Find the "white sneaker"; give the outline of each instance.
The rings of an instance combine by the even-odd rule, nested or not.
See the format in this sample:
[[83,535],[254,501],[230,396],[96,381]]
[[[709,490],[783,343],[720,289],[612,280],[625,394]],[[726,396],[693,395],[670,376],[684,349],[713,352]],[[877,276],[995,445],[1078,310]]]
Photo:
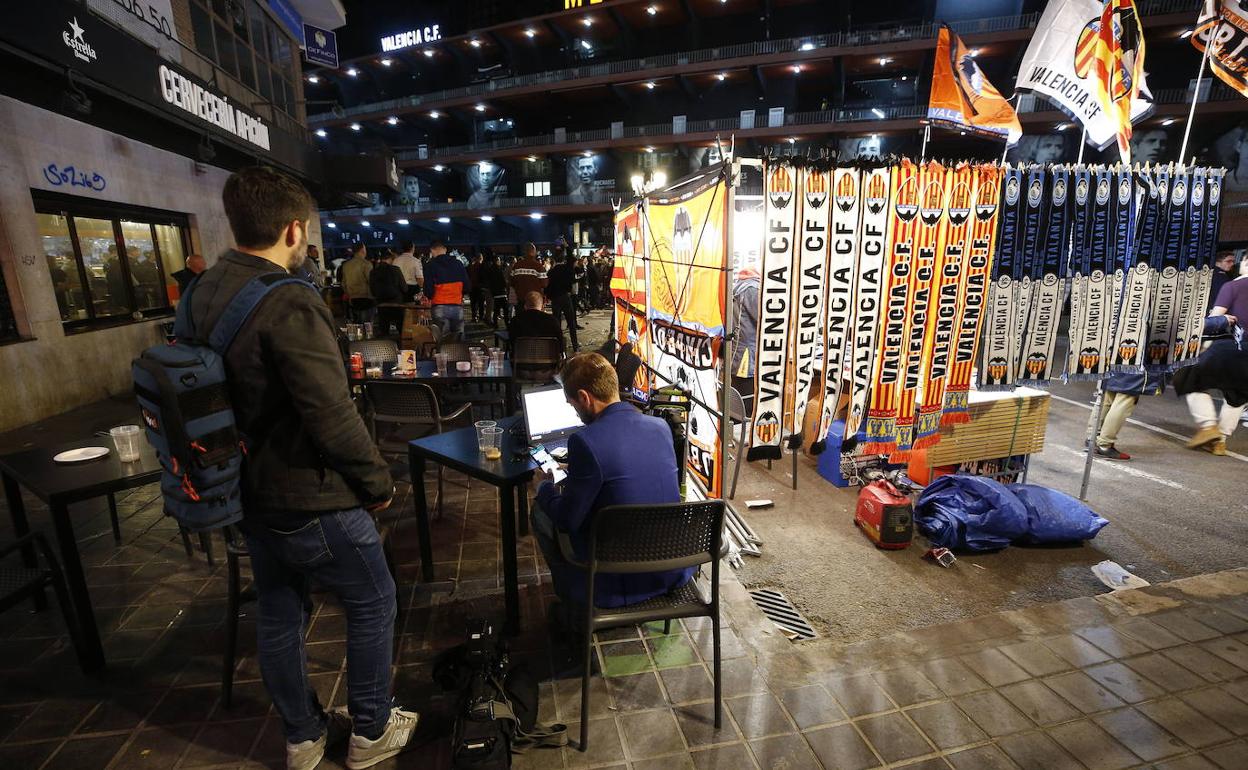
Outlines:
[[383,734],[377,740],[370,740],[355,734],[351,735],[346,764],[347,770],[362,770],[384,761],[402,752],[410,742],[419,721],[418,712],[402,710],[396,707],[392,709],[389,721]]
[[286,764],[287,770],[314,770],[323,759],[327,746],[337,744],[350,733],[351,719],[343,709],[335,709],[329,712],[325,731],[317,739],[287,744],[287,757]]

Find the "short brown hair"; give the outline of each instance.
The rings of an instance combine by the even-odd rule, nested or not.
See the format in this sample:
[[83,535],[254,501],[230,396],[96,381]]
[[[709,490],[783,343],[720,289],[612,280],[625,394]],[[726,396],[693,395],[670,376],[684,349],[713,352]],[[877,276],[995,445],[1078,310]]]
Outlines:
[[296,180],[269,167],[257,166],[242,169],[232,174],[226,181],[222,196],[225,212],[237,245],[243,248],[267,248],[276,244],[286,226],[294,220],[307,222],[315,203],[307,190]]
[[531,308],[541,310],[545,302],[544,301],[542,294],[537,291],[530,291],[525,294],[523,298],[523,303],[526,308],[533,307]]
[[565,394],[571,395],[583,389],[600,401],[609,402],[619,398],[619,382],[613,366],[598,352],[588,352],[575,354],[565,362],[561,372],[561,377]]

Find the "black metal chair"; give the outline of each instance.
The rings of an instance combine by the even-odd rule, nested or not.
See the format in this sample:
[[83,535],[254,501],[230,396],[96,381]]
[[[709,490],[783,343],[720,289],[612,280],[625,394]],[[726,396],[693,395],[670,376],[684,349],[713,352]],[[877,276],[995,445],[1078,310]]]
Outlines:
[[[387,434],[378,433],[378,447],[382,454],[407,457],[407,441],[432,433],[442,433],[448,425],[471,411],[472,402],[461,403],[449,414],[443,415],[438,398],[431,387],[422,383],[392,383],[369,381],[365,386],[368,399],[374,411],[374,422],[394,425]],[[444,468],[439,464],[437,516],[441,516],[443,510]],[[419,480],[411,479],[411,483],[423,483]]]
[[484,344],[458,341],[443,341],[438,344],[437,352],[447,354],[449,364],[461,361],[471,361],[471,352],[474,348],[483,353],[488,353],[488,349]]
[[[578,558],[567,533],[559,533],[559,544],[564,560],[586,571],[587,585],[584,624],[580,751],[586,752],[589,726],[589,691],[592,672],[593,634],[599,630],[663,620],[668,630],[672,619],[706,616],[712,620],[715,728],[721,727],[722,696],[719,603],[720,559],[726,554],[723,533],[725,505],[722,500],[631,506],[608,506],[594,513],[590,526],[588,559]],[[708,601],[698,588],[695,579],[667,594],[636,604],[613,608],[594,607],[594,584],[597,573],[637,573],[658,572],[702,565],[710,562],[711,566],[711,595]]]
[[564,358],[562,338],[546,337],[521,337],[510,341],[513,372],[517,382],[532,384],[544,384],[552,381],[559,370]]
[[734,446],[734,467],[732,483],[728,499],[735,499],[738,480],[742,457],[748,450],[752,441],[751,437],[749,413],[746,408],[745,399],[735,387],[731,387],[729,391],[729,416],[730,422],[739,422],[738,434],[734,439],[729,429],[728,434]]
[[391,363],[397,363],[399,350],[398,343],[390,339],[373,339],[348,342],[348,354],[361,353],[366,363],[370,362]]
[[72,643],[76,650],[80,647],[79,630],[65,580],[59,563],[42,533],[33,532],[0,549],[0,557],[6,557],[23,548],[33,544],[47,566],[26,567],[21,565],[0,567],[0,613],[28,599],[34,598],[39,609],[46,607],[43,591],[50,585],[54,590]]

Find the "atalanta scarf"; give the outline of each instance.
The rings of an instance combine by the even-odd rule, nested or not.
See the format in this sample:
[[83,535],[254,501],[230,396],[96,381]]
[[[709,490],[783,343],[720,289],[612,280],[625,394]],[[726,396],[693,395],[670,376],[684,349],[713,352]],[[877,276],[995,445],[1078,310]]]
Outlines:
[[1099,167],[1076,166],[1072,172],[1074,193],[1070,259],[1070,299],[1071,313],[1065,376],[1067,380],[1081,381],[1099,379],[1101,359],[1099,343],[1099,331],[1105,316],[1105,293],[1109,283],[1105,273],[1106,255],[1112,247],[1108,234],[1110,183],[1107,170]]
[[1111,351],[1111,372],[1134,372],[1142,370],[1144,354],[1143,341],[1147,330],[1152,284],[1149,260],[1160,214],[1156,184],[1146,170],[1124,169],[1122,173],[1132,175],[1130,194],[1137,211],[1126,273],[1123,286],[1114,341]]
[[1161,222],[1153,242],[1153,251],[1150,257],[1150,267],[1155,271],[1154,294],[1149,322],[1145,361],[1146,370],[1156,372],[1164,371],[1172,362],[1173,340],[1177,333],[1177,323],[1181,296],[1183,292],[1184,275],[1180,265],[1184,231],[1188,212],[1189,175],[1186,170],[1167,167],[1156,172]]
[[780,161],[764,165],[764,227],[755,374],[755,406],[752,444],[747,454],[748,460],[781,458],[782,417],[787,378],[794,259],[796,255],[796,210],[798,206],[796,169],[788,162]]
[[[1040,225],[1031,255],[1032,292],[1020,362],[1019,383],[1039,385],[1047,384],[1051,377],[1058,327],[1065,295],[1071,220],[1069,190],[1071,175],[1069,167],[1051,166],[1048,172],[1048,181],[1043,187],[1040,206]],[[1029,189],[1029,206],[1033,195]]]
[[1200,292],[1200,273],[1197,262],[1199,249],[1200,235],[1207,209],[1204,203],[1204,191],[1206,176],[1204,169],[1191,168],[1187,175],[1187,216],[1183,224],[1178,268],[1181,275],[1182,291],[1179,298],[1179,307],[1171,326],[1169,355],[1171,364],[1178,364],[1186,359],[1186,350],[1195,309],[1195,301]]
[[861,451],[867,454],[887,454],[895,449],[899,402],[909,319],[913,309],[910,294],[911,275],[914,265],[915,236],[918,223],[920,186],[919,168],[907,159],[890,169],[890,193],[893,215],[889,224],[890,234],[879,319],[879,344],[873,365],[873,383],[867,420],[867,435]]
[[[890,169],[882,166],[862,171],[861,177],[861,224],[858,234],[859,245],[854,268],[855,284],[853,296],[851,330],[847,356],[850,363],[850,402],[846,420],[845,435],[847,440],[856,437],[868,410],[868,395],[874,392],[872,388],[880,327],[883,320],[881,316],[881,290],[888,276],[885,266],[891,218],[890,199]],[[834,215],[834,225],[841,220]],[[848,214],[844,220],[847,224],[851,218]]]
[[858,168],[839,167],[828,172],[831,181],[832,202],[823,325],[825,345],[821,381],[823,397],[820,422],[816,439],[811,448],[812,455],[823,452],[827,433],[836,414],[844,375],[845,354],[849,337],[856,283],[855,264],[859,254],[859,236],[861,223],[862,173]]
[[823,337],[825,274],[828,251],[829,215],[829,172],[826,167],[808,166],[798,170],[800,199],[798,241],[798,269],[794,276],[796,299],[794,310],[795,382],[796,388],[790,447],[801,446],[805,413],[813,385],[822,383],[824,370],[818,367],[818,359],[822,358],[818,346]]
[[1011,390],[1015,384],[1019,340],[1020,296],[1019,284],[1026,262],[1024,249],[1025,217],[1030,208],[1028,203],[1029,177],[1037,177],[1035,209],[1038,213],[1039,197],[1043,187],[1043,167],[1028,169],[1006,166],[1003,173],[1000,221],[996,258],[992,266],[992,282],[989,288],[988,309],[989,317],[979,370],[979,389],[987,391]]
[[1203,200],[1198,203],[1195,197],[1197,192],[1194,186],[1192,193],[1193,207],[1202,206],[1200,236],[1193,262],[1197,268],[1197,289],[1194,299],[1188,328],[1187,345],[1183,360],[1193,361],[1199,352],[1206,310],[1210,303],[1211,282],[1220,218],[1219,205],[1224,169],[1204,169]]
[[963,271],[964,295],[956,321],[956,334],[952,347],[952,362],[946,388],[945,402],[940,424],[961,424],[970,422],[968,398],[970,381],[975,362],[980,328],[986,310],[987,289],[993,264],[995,239],[999,205],[999,184],[1003,170],[993,164],[975,167],[974,217],[969,235],[969,255]]

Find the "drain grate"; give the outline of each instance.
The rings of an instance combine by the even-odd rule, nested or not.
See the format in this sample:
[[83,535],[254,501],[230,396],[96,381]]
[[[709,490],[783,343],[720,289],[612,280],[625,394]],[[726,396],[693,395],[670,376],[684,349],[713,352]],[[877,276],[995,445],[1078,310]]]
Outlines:
[[766,616],[780,628],[791,641],[804,641],[817,638],[818,634],[809,623],[786,598],[783,593],[770,589],[757,589],[748,591],[754,602]]

